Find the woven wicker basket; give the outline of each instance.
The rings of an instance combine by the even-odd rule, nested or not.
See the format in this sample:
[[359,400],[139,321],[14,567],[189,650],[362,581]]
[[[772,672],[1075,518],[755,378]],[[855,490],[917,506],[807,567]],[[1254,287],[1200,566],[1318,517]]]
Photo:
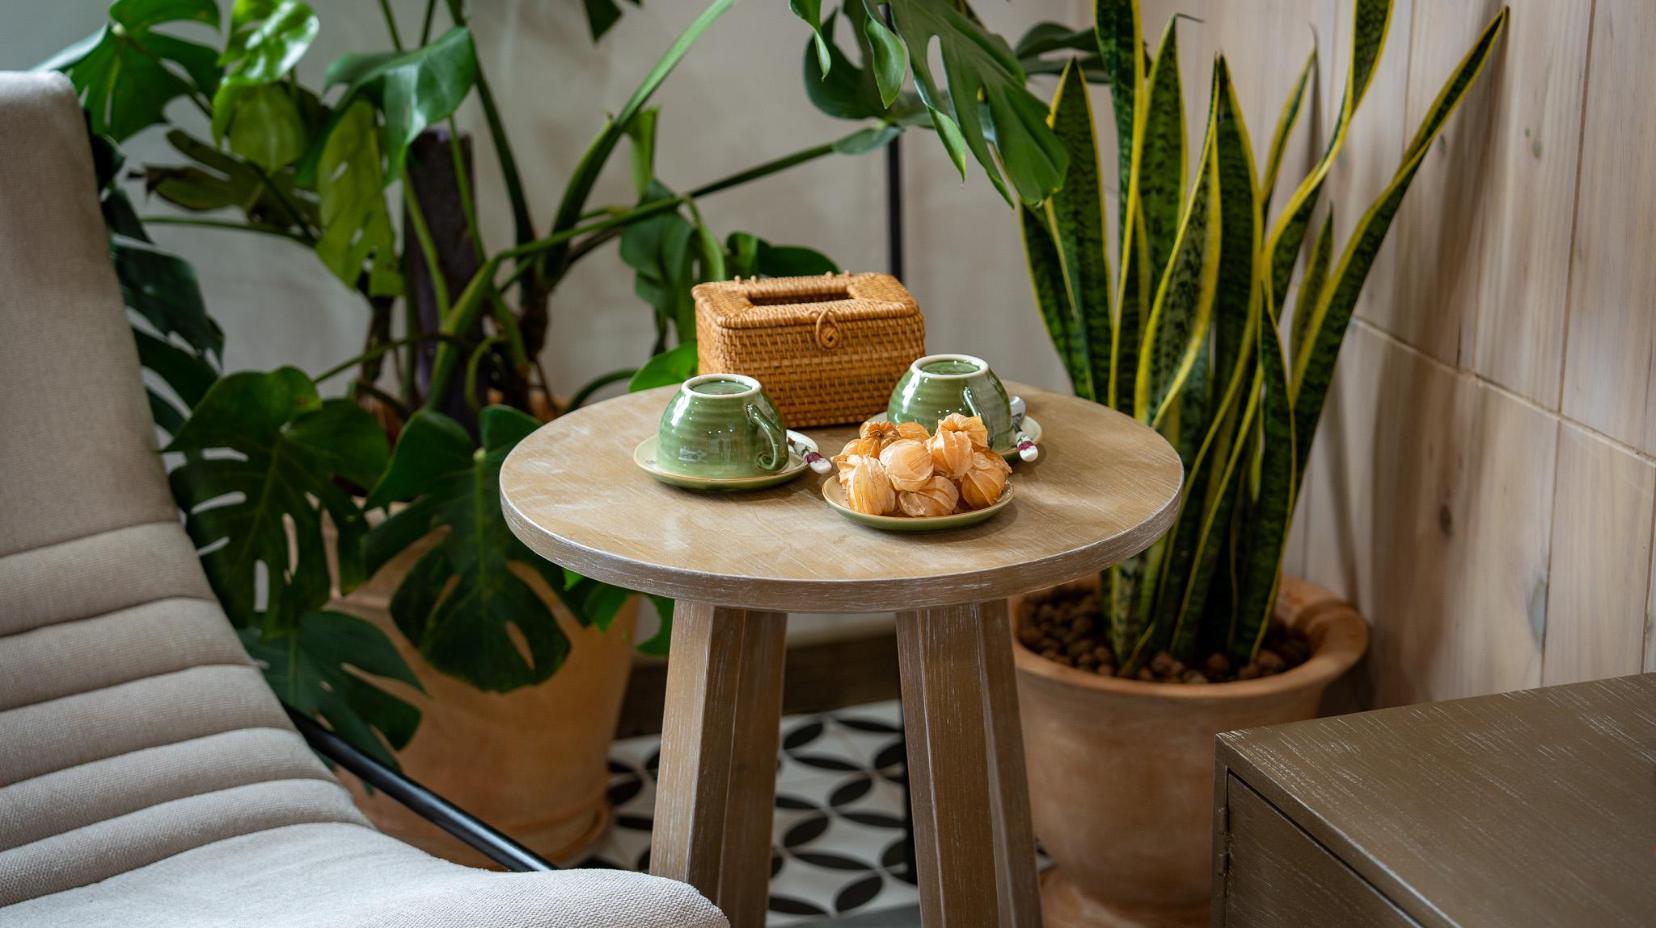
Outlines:
[[914,360],[924,355],[924,323],[918,303],[896,278],[886,274],[868,273],[726,281],[694,286],[700,372],[741,373],[758,379],[791,428],[859,422],[885,409],[893,386]]

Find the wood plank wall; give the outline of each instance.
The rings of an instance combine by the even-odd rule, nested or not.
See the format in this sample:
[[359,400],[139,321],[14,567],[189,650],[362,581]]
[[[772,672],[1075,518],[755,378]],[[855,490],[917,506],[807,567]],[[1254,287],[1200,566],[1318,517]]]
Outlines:
[[[1656,632],[1651,631],[1653,525],[1656,521],[1656,167],[1656,95],[1646,85],[1648,49],[1656,44],[1656,7],[1643,0],[1514,0],[1505,47],[1426,161],[1372,276],[1350,331],[1309,470],[1288,567],[1353,599],[1374,625],[1373,648],[1362,674],[1374,706],[1433,700],[1656,670]],[[1385,63],[1360,113],[1331,196],[1341,237],[1394,170],[1403,145],[1449,71],[1501,4],[1492,0],[1399,1]],[[1331,55],[1324,59],[1323,126],[1332,123],[1335,79],[1344,77],[1347,2],[1341,1]],[[1302,20],[1326,21],[1325,3],[1303,3]]]

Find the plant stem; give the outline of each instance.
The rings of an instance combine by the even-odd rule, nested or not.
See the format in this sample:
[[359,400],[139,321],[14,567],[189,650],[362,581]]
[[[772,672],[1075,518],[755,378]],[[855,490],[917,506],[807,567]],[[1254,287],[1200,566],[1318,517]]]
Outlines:
[[440,316],[446,320],[451,308],[447,282],[439,263],[435,245],[412,184],[405,178],[402,188],[405,207],[428,270]]
[[140,219],[147,225],[157,224],[227,229],[269,235],[284,238],[308,247],[311,243],[296,233],[282,228],[251,223],[182,216],[145,216]]
[[501,340],[499,336],[492,336],[479,343],[471,353],[467,363],[464,395],[469,408],[475,413],[481,409],[476,393],[477,371],[481,361]]
[[[611,153],[624,135],[626,128],[699,37],[734,4],[735,0],[714,0],[679,36],[658,61],[626,102],[599,134],[583,155],[568,183],[553,222],[552,231],[559,232],[575,226],[585,209],[586,201]],[[567,249],[558,248],[545,255],[539,263],[551,265],[554,277],[568,261]]]
[[565,411],[571,411],[579,407],[588,399],[599,390],[611,384],[625,380],[630,380],[637,372],[637,368],[623,368],[609,372],[598,377],[581,387],[571,400]]
[[342,373],[361,363],[402,347],[429,340],[447,341],[464,347],[464,342],[439,332],[426,332],[391,341],[383,342],[373,348],[354,357],[341,362],[314,376],[312,380],[318,384]]
[[401,52],[405,50],[397,28],[394,16],[390,8],[388,0],[379,0],[379,5],[393,45],[396,51]]
[[[513,216],[516,242],[521,245],[534,240],[535,232],[518,167],[496,101],[484,70],[479,63],[475,78],[475,85],[501,169]],[[451,18],[456,26],[469,27],[463,0],[446,0]],[[429,22],[430,12],[429,6],[427,16]]]
[[420,38],[420,44],[422,47],[428,44],[430,40],[430,35],[433,23],[436,6],[436,0],[427,0],[427,4],[423,16]]

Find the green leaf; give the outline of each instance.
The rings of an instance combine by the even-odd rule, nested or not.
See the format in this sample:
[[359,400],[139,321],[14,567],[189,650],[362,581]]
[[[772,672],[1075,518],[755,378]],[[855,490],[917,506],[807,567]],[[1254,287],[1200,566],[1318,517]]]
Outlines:
[[1181,220],[1171,259],[1164,271],[1144,329],[1136,375],[1134,414],[1141,420],[1158,426],[1178,393],[1207,340],[1217,288],[1223,227],[1217,169],[1215,161],[1217,106],[1212,106],[1197,178]]
[[420,689],[419,683],[388,637],[371,623],[355,616],[333,611],[317,611],[304,614],[291,632],[266,639],[253,629],[243,629],[240,634],[250,657],[260,664],[268,684],[288,706],[321,720],[330,730],[359,749],[397,770],[394,751],[408,745],[422,716],[418,709],[378,686],[371,677],[392,678]]
[[1322,156],[1293,194],[1266,240],[1265,251],[1268,303],[1273,313],[1280,313],[1303,240],[1329,170],[1348,137],[1350,125],[1367,90],[1386,41],[1392,10],[1392,0],[1354,0],[1351,62],[1333,134]]
[[291,71],[314,40],[321,22],[310,6],[300,0],[236,0],[232,9],[230,37],[218,63],[226,66],[225,79],[226,84],[253,85],[268,84],[284,77]]
[[1301,112],[1308,88],[1315,74],[1318,57],[1317,49],[1314,47],[1304,66],[1282,109],[1272,136],[1266,164],[1260,184],[1259,198],[1262,212],[1268,211],[1289,138]]
[[208,359],[148,333],[133,329],[141,366],[152,372],[171,388],[189,409],[197,405],[218,378],[218,373]]
[[696,373],[698,361],[697,346],[695,340],[688,340],[669,350],[653,357],[640,368],[629,383],[628,390],[632,392],[681,383]]
[[1334,209],[1330,207],[1318,235],[1314,241],[1312,251],[1307,261],[1306,271],[1300,283],[1291,321],[1289,348],[1292,360],[1296,363],[1301,355],[1309,348],[1304,339],[1326,282],[1332,257],[1334,230]]
[[1297,470],[1303,471],[1348,323],[1369,272],[1399,207],[1432,142],[1481,74],[1508,22],[1508,12],[1505,8],[1495,16],[1446,81],[1419,126],[1393,179],[1356,225],[1341,258],[1320,293],[1302,340],[1305,349],[1295,357],[1292,381],[1295,427],[1301,437]]
[[551,608],[524,578],[525,572],[541,576],[555,593],[563,586],[562,572],[531,552],[509,532],[500,505],[499,473],[502,462],[515,444],[540,425],[534,418],[505,406],[488,406],[479,415],[482,446],[476,448],[461,426],[432,410],[417,411],[404,428],[383,478],[370,495],[371,505],[401,498],[412,502],[371,530],[366,542],[371,570],[414,541],[435,534],[436,544],[421,555],[392,597],[390,609],[398,628],[434,667],[488,692],[504,692],[545,680],[561,666],[571,647]]
[[[230,150],[270,172],[278,170],[296,161],[306,150],[307,140],[304,122],[288,88],[280,84],[242,86],[226,83],[215,97],[215,132],[227,130]],[[229,113],[221,126],[218,116],[219,112]]]
[[347,286],[354,288],[366,262],[372,263],[376,295],[397,290],[388,284],[396,273],[397,259],[395,236],[385,197],[379,145],[373,121],[373,109],[365,100],[350,105],[330,132],[319,163],[318,185],[322,235],[315,247],[324,264]]
[[863,17],[860,24],[862,33],[868,43],[869,55],[867,61],[874,76],[882,104],[889,109],[901,94],[909,63],[908,50],[901,40],[882,20],[874,0],[862,0]]
[[1220,57],[1215,65],[1216,122],[1216,163],[1220,203],[1221,235],[1219,274],[1215,299],[1211,388],[1223,395],[1234,381],[1243,378],[1242,356],[1251,350],[1244,330],[1258,309],[1254,298],[1261,282],[1256,270],[1261,245],[1263,201],[1254,185],[1253,147],[1225,58]]
[[641,110],[625,129],[632,144],[632,174],[636,195],[643,198],[655,177],[654,160],[656,145],[656,128],[660,111],[658,107]]
[[[1020,200],[1028,204],[1039,203],[1061,186],[1067,165],[1067,153],[1046,122],[1046,107],[1025,88],[1025,74],[1007,43],[949,4],[921,0],[892,0],[890,6],[896,32],[908,47],[910,64],[921,98],[934,114],[947,114],[959,131],[952,141],[949,130],[939,130],[948,151],[958,161],[955,141],[964,142],[1008,203],[1014,202],[1002,175],[1002,164]],[[947,83],[947,96],[933,73],[927,52],[936,41]],[[985,125],[978,103],[980,99],[986,104],[990,125]],[[989,135],[992,131],[999,164],[989,149]]]
[[[1110,373],[1107,347],[1112,337],[1110,282],[1104,212],[1093,117],[1084,76],[1074,63],[1064,71],[1054,95],[1049,122],[1069,154],[1069,173],[1063,187],[1038,210],[1025,207],[1025,240],[1032,267],[1055,259],[1056,279],[1037,287],[1038,301],[1077,395],[1096,400],[1103,400]],[[1041,255],[1041,232],[1045,232],[1051,254]],[[1031,223],[1039,223],[1044,229],[1030,229]]]
[[[596,43],[618,22],[622,14],[622,10],[616,0],[582,0],[592,41]],[[634,6],[640,6],[640,0],[632,0]]]
[[902,127],[890,124],[883,124],[879,126],[867,128],[835,140],[832,144],[835,152],[844,155],[860,155],[882,148],[902,133]]
[[1268,306],[1256,331],[1259,374],[1263,390],[1260,406],[1257,491],[1249,494],[1246,508],[1247,542],[1238,571],[1238,600],[1227,648],[1234,662],[1249,663],[1256,654],[1275,603],[1281,563],[1291,519],[1297,478],[1294,416],[1276,318]]
[[[165,451],[193,453],[170,475],[174,496],[186,513],[186,528],[200,550],[209,580],[234,625],[246,628],[262,620],[267,634],[292,630],[303,614],[320,607],[330,596],[321,520],[325,512],[337,530],[341,590],[348,591],[361,579],[359,548],[363,525],[360,511],[336,478],[363,485],[374,482],[388,457],[384,433],[372,415],[346,400],[321,401],[311,380],[295,368],[285,367],[268,373],[248,372],[230,375],[213,384]],[[257,600],[261,572],[266,593],[263,609]]]
[[729,253],[727,266],[730,274],[743,277],[760,276],[809,276],[838,273],[839,268],[833,260],[816,250],[801,246],[774,245],[749,233],[736,232],[727,237],[726,246]]
[[[626,225],[622,232],[619,253],[623,262],[635,271],[634,289],[638,296],[655,309],[659,328],[674,327],[681,339],[691,337],[695,328],[694,303],[689,290],[695,281],[692,245],[696,235],[694,226],[678,212],[666,212]],[[653,181],[639,201],[643,204],[673,197],[672,191]]]
[[252,224],[287,230],[297,227],[313,227],[321,222],[316,200],[309,194],[295,187],[291,172],[285,171],[270,176],[270,186],[244,161],[203,142],[178,129],[167,132],[168,143],[197,164],[181,166],[146,165],[144,169],[146,189],[171,203],[187,210],[204,211],[227,208],[240,209]]
[[[1138,148],[1135,142],[1135,126],[1138,113],[1145,109],[1147,92],[1139,0],[1095,0],[1095,32],[1103,67],[1111,87],[1112,106],[1117,135],[1118,169],[1118,190],[1131,190],[1133,157]],[[1118,229],[1125,230],[1132,226],[1128,216],[1133,197],[1120,196]],[[1131,240],[1123,231],[1122,252],[1124,269]]]
[[204,22],[217,26],[218,12],[213,0],[180,0],[176,2],[145,2],[122,0],[110,8],[111,22],[97,33],[44,64],[65,71],[89,116],[91,132],[121,141],[165,119],[165,109],[172,100],[192,93],[192,82],[210,94],[218,81],[217,55],[211,48],[154,31],[154,27],[175,22]]
[[789,8],[799,18],[806,22],[812,33],[812,39],[819,68],[823,76],[831,73],[832,60],[829,47],[829,42],[823,31],[821,8],[821,0],[789,0]]
[[1177,45],[1178,16],[1169,20],[1150,75],[1138,179],[1138,204],[1143,216],[1149,244],[1148,258],[1151,267],[1159,273],[1167,266],[1178,233],[1186,176],[1186,132]]
[[[837,15],[829,16],[821,31],[827,44],[819,44],[815,37],[806,47],[804,61],[804,84],[807,96],[818,110],[830,116],[843,119],[861,119],[878,117],[884,114],[886,107],[874,74],[852,63],[833,40]],[[860,6],[848,7],[848,14],[861,11]],[[853,35],[857,31],[853,21]],[[824,58],[830,66],[824,67]]]
[[472,37],[467,29],[456,26],[428,45],[405,52],[342,55],[328,67],[326,85],[346,84],[348,88],[337,107],[344,112],[355,100],[365,97],[374,101],[383,116],[383,146],[386,158],[386,183],[401,178],[408,147],[427,126],[446,120],[457,110],[476,82],[477,65]]
[[110,248],[126,305],[141,315],[162,335],[178,335],[199,353],[222,354],[224,337],[221,329],[208,315],[194,270],[186,261],[173,255],[135,243],[113,242]]
[[[1087,82],[1108,83],[1093,28],[1073,29],[1065,24],[1053,22],[1040,22],[1029,28],[1014,46],[1014,52],[1026,74],[1033,76],[1039,74],[1060,74],[1073,64],[1081,68]],[[1083,54],[1051,56],[1052,52],[1076,51]]]

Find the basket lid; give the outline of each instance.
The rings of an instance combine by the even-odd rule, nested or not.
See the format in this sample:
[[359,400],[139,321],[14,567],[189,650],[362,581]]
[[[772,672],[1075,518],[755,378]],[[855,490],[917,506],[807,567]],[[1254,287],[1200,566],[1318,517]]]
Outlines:
[[816,324],[826,313],[841,321],[918,316],[919,304],[896,278],[884,273],[861,273],[723,281],[700,284],[691,289],[699,311],[707,313],[711,322],[723,328],[745,329]]

